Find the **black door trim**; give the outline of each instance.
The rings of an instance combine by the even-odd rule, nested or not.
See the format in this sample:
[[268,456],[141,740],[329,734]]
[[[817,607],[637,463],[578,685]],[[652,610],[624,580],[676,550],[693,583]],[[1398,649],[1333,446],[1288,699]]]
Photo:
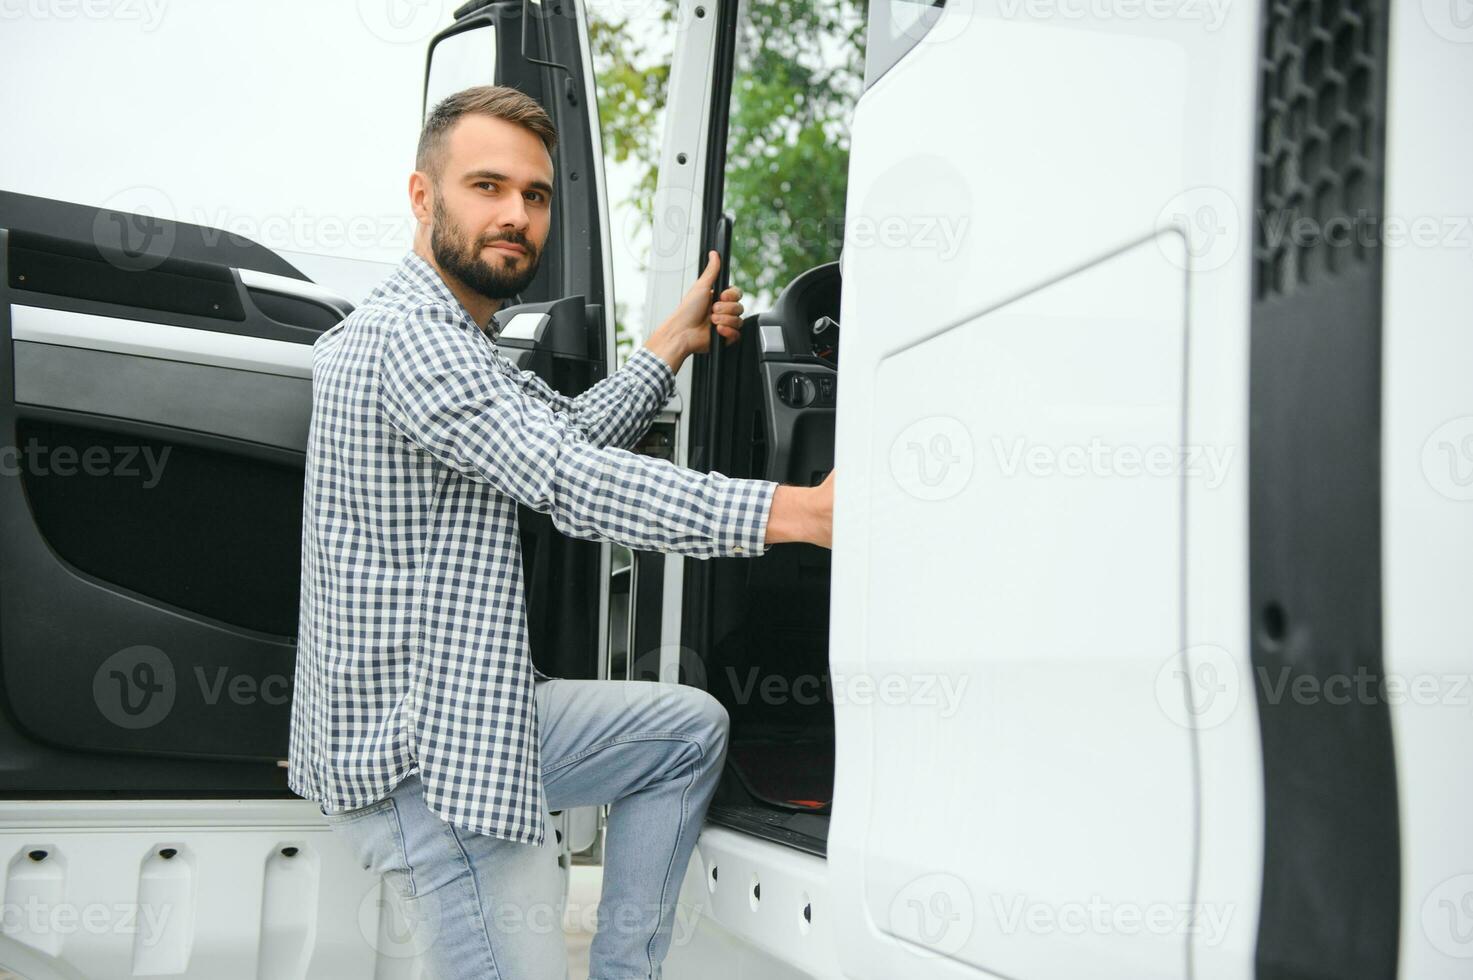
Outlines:
[[[1263,980],[1388,980],[1396,975],[1401,911],[1397,781],[1390,711],[1377,686],[1383,679],[1381,549],[1381,419],[1382,255],[1374,240],[1384,208],[1388,4],[1383,0],[1347,0],[1338,6],[1301,0],[1264,0],[1261,15],[1250,360],[1249,569],[1251,656],[1263,752],[1265,824],[1256,975]],[[1276,233],[1303,217],[1324,233],[1341,221],[1373,235],[1371,245],[1306,244]],[[1362,681],[1373,694],[1342,699],[1343,684],[1356,693]]]

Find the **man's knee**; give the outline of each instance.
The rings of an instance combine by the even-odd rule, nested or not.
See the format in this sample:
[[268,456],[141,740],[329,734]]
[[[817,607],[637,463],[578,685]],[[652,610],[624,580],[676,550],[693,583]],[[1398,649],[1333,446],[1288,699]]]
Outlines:
[[727,743],[730,726],[730,719],[728,711],[724,705],[708,692],[695,688],[691,689],[698,726],[703,742],[716,751],[724,750]]

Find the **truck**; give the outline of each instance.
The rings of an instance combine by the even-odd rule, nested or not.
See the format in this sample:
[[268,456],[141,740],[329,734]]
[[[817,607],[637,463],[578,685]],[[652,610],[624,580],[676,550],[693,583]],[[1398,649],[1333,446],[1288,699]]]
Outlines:
[[[1473,87],[1473,31],[1462,0],[1100,0],[870,0],[843,177],[805,217],[841,228],[834,252],[759,295],[737,343],[691,362],[639,451],[730,475],[812,485],[837,470],[833,550],[788,545],[755,559],[694,560],[563,538],[544,515],[521,512],[533,659],[556,677],[679,680],[711,691],[731,715],[728,767],[683,881],[667,978],[1453,980],[1473,970],[1473,623],[1457,611],[1473,589],[1473,236],[1473,129],[1455,108]],[[261,243],[198,224],[8,191],[0,194],[0,463],[0,842],[4,864],[0,974],[28,979],[420,977],[435,923],[413,920],[285,785],[312,341],[353,306]],[[613,244],[587,0],[471,0],[428,40],[422,106],[472,83],[510,84],[539,99],[559,126],[554,225],[542,269],[497,341],[517,362],[572,395],[616,367]],[[673,308],[713,247],[740,269],[775,257],[733,254],[734,229],[772,218],[730,206],[733,123],[761,76],[765,0],[678,0],[654,213],[646,309]],[[571,809],[555,817],[564,866],[599,852],[601,813]]]

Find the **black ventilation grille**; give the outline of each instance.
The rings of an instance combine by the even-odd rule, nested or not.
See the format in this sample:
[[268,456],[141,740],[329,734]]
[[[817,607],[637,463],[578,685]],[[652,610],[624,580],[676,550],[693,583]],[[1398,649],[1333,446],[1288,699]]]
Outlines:
[[1256,224],[1254,279],[1257,298],[1290,295],[1301,287],[1333,278],[1351,265],[1364,263],[1379,231],[1379,202],[1372,192],[1382,138],[1378,66],[1384,63],[1384,8],[1372,0],[1272,0],[1266,6],[1260,73],[1259,129],[1257,151],[1259,207]]

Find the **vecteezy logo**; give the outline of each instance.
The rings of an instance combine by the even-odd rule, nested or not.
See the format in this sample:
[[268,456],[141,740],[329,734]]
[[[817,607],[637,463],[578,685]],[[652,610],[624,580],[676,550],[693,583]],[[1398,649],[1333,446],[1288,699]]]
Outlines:
[[1473,416],[1465,416],[1450,420],[1437,428],[1423,445],[1421,461],[1424,475],[1432,487],[1443,496],[1456,501],[1473,501]]
[[433,33],[441,18],[442,0],[358,0],[358,10],[360,19],[371,33],[383,40],[393,43],[417,43],[426,39]]
[[891,25],[891,33],[898,38],[907,38],[914,44],[938,45],[950,42],[962,34],[975,16],[974,0],[952,0],[945,4],[930,5],[890,4],[890,16],[897,21]]
[[392,878],[404,874],[397,870],[383,876],[371,886],[360,902],[358,916],[360,932],[371,948],[383,956],[394,959],[408,959],[421,956],[431,948],[440,933],[441,907],[437,891],[430,891],[407,901]]
[[112,723],[124,729],[137,730],[152,727],[165,719],[173,707],[177,689],[172,661],[157,647],[141,645],[124,649],[108,657],[95,672],[93,682],[94,702],[103,716]]
[[667,644],[644,652],[633,659],[628,676],[632,679],[625,683],[622,690],[627,704],[632,707],[657,705],[664,699],[683,694],[674,685],[692,687],[704,691],[708,689],[708,680],[704,661],[694,649],[675,644]]
[[970,432],[958,419],[944,416],[934,416],[921,419],[904,429],[892,443],[890,456],[891,472],[897,482],[907,493],[922,500],[937,501],[956,496],[968,485],[974,469],[974,450]]
[[1458,43],[1473,43],[1473,0],[1422,0],[1422,11],[1424,19],[1434,32],[1444,39]]
[[[698,235],[698,215],[692,190],[677,187],[661,189],[654,197],[649,218],[636,206],[626,205],[622,230],[626,250],[650,273],[666,273],[684,269],[689,261],[692,246]],[[697,275],[706,266],[707,256],[701,255],[695,265]],[[639,247],[647,238],[650,245],[647,252]]]
[[1423,931],[1434,948],[1447,956],[1463,959],[1473,958],[1473,874],[1462,874],[1443,881],[1426,897],[1421,910]]
[[[1226,265],[1236,253],[1241,235],[1241,224],[1237,207],[1232,197],[1220,187],[1201,186],[1186,190],[1169,200],[1158,214],[1155,225],[1157,232],[1175,228],[1184,236],[1186,247],[1186,259],[1189,271],[1200,272],[1212,271]],[[1175,264],[1181,264],[1181,255],[1158,235],[1158,243],[1167,258]]]
[[1234,713],[1241,693],[1241,684],[1237,667],[1228,651],[1218,645],[1202,644],[1174,654],[1165,660],[1156,675],[1155,693],[1158,704],[1165,715],[1174,723],[1183,728],[1210,729],[1222,724]]
[[103,256],[110,264],[127,271],[145,271],[156,267],[167,259],[175,246],[177,231],[173,222],[175,213],[172,202],[160,189],[146,186],[137,186],[112,194],[98,211],[93,221],[93,240]]
[[948,873],[931,873],[911,880],[895,894],[890,905],[888,931],[912,944],[905,947],[920,956],[953,955],[965,945],[975,925],[974,905],[970,891],[963,879]]

